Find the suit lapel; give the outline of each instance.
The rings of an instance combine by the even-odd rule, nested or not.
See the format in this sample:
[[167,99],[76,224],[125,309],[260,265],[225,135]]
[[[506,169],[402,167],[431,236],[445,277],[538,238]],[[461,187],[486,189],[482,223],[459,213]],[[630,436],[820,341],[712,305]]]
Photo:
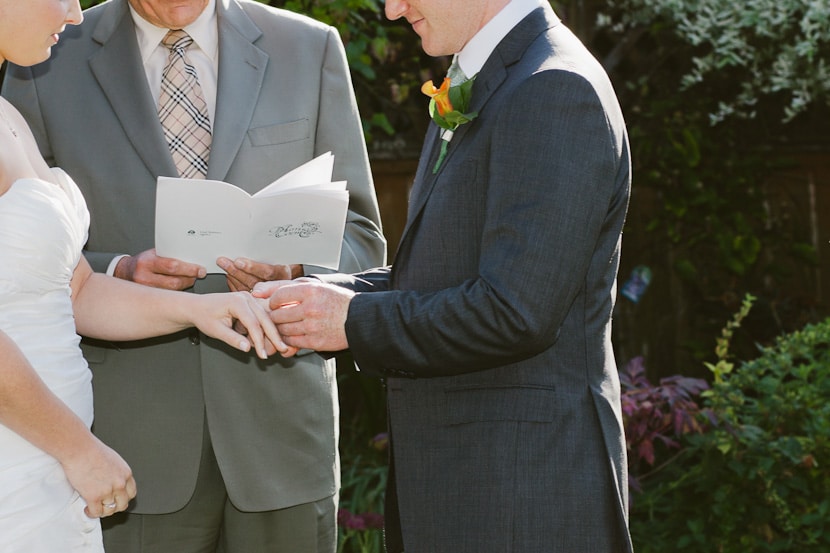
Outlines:
[[[473,86],[470,111],[482,112],[490,100],[508,77],[508,68],[518,62],[533,40],[548,29],[558,24],[559,20],[549,6],[544,6],[535,10],[519,23],[499,44],[480,71]],[[466,134],[472,132],[479,120],[477,119],[456,129],[447,151],[447,155],[438,171],[433,174],[433,168],[440,142],[437,124],[431,123],[425,139],[410,198],[407,222],[402,235],[396,259],[403,259],[400,253],[406,248],[412,229],[444,169],[452,160]]]
[[163,135],[160,124],[147,124],[148,119],[158,121],[157,109],[148,86],[135,36],[134,26],[125,0],[114,0],[107,8],[93,33],[93,39],[102,45],[100,50],[89,59],[91,70],[108,100],[135,150],[152,174],[174,176],[178,174]]
[[[405,236],[425,204],[443,170],[451,160],[457,150],[463,138],[476,123],[475,118],[472,122],[462,125],[454,132],[445,157],[437,171],[433,171],[441,146],[441,130],[435,123],[431,123],[428,130],[410,196],[409,209],[406,225],[402,236]],[[489,73],[481,72],[474,83],[472,97],[469,111],[481,112],[487,101],[506,77],[505,67],[498,67]]]
[[267,54],[253,44],[255,40],[263,34],[235,0],[221,0],[217,2],[219,33],[219,65],[213,141],[207,178],[224,180],[244,140],[253,116],[269,59]]
[[[93,33],[93,37],[102,47],[89,61],[91,69],[135,149],[152,174],[174,176],[178,174],[166,143],[160,124],[148,125],[153,130],[148,133],[147,119],[157,120],[157,107],[154,103],[143,71],[133,23],[125,0],[113,0]],[[269,57],[252,43],[262,34],[235,0],[217,0],[219,34],[219,77],[211,153],[207,178],[223,180],[244,139],[250,123]]]
[[440,128],[432,122],[428,128],[425,136],[419,163],[410,193],[408,225],[414,215],[421,205],[419,199],[425,196],[424,190],[426,186],[431,185],[432,181],[432,169],[438,157],[438,153],[440,150]]

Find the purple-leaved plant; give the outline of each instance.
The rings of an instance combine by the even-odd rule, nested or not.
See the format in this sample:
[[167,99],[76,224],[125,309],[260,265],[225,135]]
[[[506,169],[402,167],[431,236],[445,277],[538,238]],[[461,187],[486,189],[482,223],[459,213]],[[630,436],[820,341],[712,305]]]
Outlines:
[[629,459],[629,484],[633,491],[641,491],[641,479],[662,466],[654,467],[658,459],[658,449],[654,446],[660,442],[668,450],[680,450],[680,445],[676,438],[688,432],[702,432],[699,416],[702,411],[695,398],[709,387],[705,380],[680,376],[672,376],[661,379],[658,385],[652,384],[647,378],[643,357],[635,357],[619,371],[622,393],[621,400]]

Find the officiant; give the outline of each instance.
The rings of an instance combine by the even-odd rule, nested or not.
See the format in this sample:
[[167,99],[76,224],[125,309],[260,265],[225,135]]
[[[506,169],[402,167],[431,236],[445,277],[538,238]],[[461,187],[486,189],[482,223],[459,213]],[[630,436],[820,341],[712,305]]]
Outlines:
[[[66,30],[49,61],[33,68],[9,67],[2,93],[25,114],[46,160],[62,167],[77,181],[89,204],[92,219],[86,255],[95,270],[151,286],[202,293],[223,290],[250,290],[256,282],[329,271],[283,259],[276,265],[231,256],[218,260],[228,275],[206,274],[207,268],[154,254],[154,207],[157,176],[223,180],[253,193],[290,170],[329,150],[335,155],[334,180],[347,180],[350,197],[338,271],[350,273],[385,263],[385,247],[369,165],[343,47],[336,30],[311,19],[247,0],[111,0],[85,11],[83,25]],[[313,353],[288,361],[274,355],[267,363],[234,351],[193,331],[168,338],[129,343],[84,342],[84,351],[95,376],[95,433],[124,457],[134,471],[139,493],[127,513],[108,519],[103,536],[108,553],[155,551],[214,551],[219,544],[226,553],[270,551],[334,552],[336,544],[335,512],[339,484],[337,399],[334,364]]]

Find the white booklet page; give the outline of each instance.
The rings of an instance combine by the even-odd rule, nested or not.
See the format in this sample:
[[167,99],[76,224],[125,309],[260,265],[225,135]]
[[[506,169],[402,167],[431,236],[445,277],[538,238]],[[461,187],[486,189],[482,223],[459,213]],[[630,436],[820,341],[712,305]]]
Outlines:
[[295,169],[253,195],[231,184],[219,181],[159,177],[157,183],[155,239],[157,254],[203,265],[210,273],[224,273],[214,262],[222,255],[229,258],[244,257],[269,264],[306,264],[334,269],[338,267],[349,199],[345,181],[331,182],[334,156],[328,152]]

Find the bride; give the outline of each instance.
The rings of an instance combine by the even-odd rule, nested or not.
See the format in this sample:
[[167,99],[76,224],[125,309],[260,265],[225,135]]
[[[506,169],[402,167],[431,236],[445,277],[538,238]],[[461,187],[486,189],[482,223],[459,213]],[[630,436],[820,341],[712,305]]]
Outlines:
[[[83,198],[68,174],[46,165],[22,116],[4,99],[0,98],[0,553],[102,552],[99,518],[124,510],[136,493],[136,484],[125,461],[89,431],[93,419],[91,374],[79,348],[79,334],[106,340],[129,340],[171,333],[192,326],[245,352],[254,347],[261,358],[266,356],[268,340],[278,351],[286,351],[265,309],[247,293],[197,295],[151,288],[94,273],[81,254],[90,219]],[[0,0],[0,61],[31,65],[46,60],[66,25],[77,25],[83,20],[78,0]],[[247,337],[233,331],[236,321],[247,329]]]

